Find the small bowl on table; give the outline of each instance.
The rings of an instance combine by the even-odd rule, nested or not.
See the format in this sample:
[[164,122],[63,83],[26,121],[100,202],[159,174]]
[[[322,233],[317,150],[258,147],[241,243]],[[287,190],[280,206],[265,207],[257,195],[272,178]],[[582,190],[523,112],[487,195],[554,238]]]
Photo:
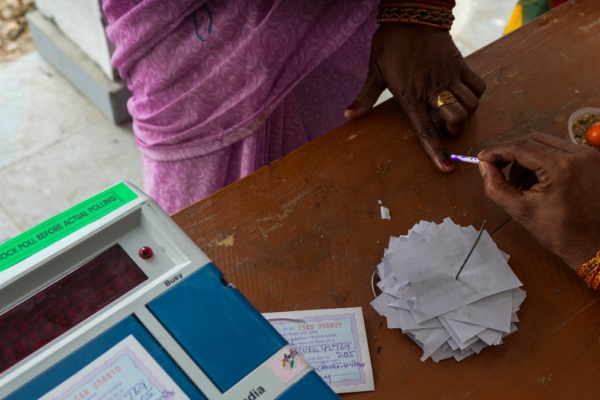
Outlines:
[[[572,114],[568,122],[569,134],[566,139],[568,141],[579,145],[600,149],[600,109],[587,107],[579,110]],[[595,135],[592,135],[592,129],[594,133],[599,132]],[[589,137],[592,142],[591,144],[588,139]]]

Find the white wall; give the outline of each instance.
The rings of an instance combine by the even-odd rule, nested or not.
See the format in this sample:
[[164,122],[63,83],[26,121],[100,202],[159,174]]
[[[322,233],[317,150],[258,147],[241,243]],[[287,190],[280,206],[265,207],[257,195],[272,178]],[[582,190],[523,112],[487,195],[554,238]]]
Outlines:
[[458,48],[465,57],[496,40],[502,37],[507,26],[513,11],[519,0],[457,0],[454,11],[455,19],[451,32],[454,40]]
[[102,21],[102,15],[99,0],[35,0],[36,5],[41,13],[54,21],[65,35],[80,47],[83,52],[98,65],[109,79],[114,80],[113,71],[110,61],[110,52]]

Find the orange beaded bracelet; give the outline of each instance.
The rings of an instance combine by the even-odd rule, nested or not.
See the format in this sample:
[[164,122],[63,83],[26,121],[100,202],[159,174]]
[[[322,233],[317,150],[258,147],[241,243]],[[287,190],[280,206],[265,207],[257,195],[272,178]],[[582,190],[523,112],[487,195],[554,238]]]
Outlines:
[[583,264],[576,270],[576,274],[580,277],[587,283],[590,288],[594,289],[598,289],[600,286],[600,251],[594,257],[587,262]]

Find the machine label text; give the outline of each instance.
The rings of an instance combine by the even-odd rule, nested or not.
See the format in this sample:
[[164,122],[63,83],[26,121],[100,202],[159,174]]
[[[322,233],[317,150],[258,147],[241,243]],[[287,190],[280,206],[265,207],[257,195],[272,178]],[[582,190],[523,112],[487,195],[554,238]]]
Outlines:
[[264,388],[259,386],[257,389],[253,389],[249,392],[248,396],[243,399],[244,400],[256,400],[260,395],[265,393],[265,389]]
[[182,275],[181,273],[175,276],[171,279],[166,280],[164,283],[167,287],[173,284],[174,284],[179,281],[182,280]]

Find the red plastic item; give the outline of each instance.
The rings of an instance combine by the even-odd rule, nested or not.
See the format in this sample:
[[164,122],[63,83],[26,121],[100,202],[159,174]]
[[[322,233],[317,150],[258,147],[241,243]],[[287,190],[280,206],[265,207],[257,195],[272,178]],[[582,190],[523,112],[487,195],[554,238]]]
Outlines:
[[144,273],[120,246],[116,245],[92,260],[75,269],[67,275],[26,299],[0,315],[0,373],[8,369],[122,296],[149,278]]
[[151,259],[153,256],[153,251],[150,247],[144,246],[146,247],[142,247],[139,251],[139,255],[142,259],[147,260]]

